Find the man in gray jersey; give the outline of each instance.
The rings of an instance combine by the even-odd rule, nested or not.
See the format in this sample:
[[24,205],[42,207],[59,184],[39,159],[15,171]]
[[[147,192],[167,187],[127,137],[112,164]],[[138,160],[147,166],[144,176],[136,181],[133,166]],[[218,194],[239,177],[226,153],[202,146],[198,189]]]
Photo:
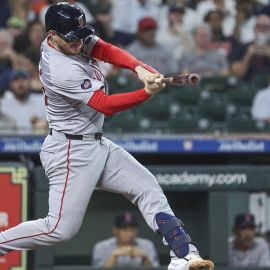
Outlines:
[[[183,229],[182,223],[175,216],[154,176],[127,152],[106,138],[102,137],[102,127],[105,115],[110,115],[138,105],[156,94],[165,87],[161,81],[162,75],[119,48],[105,42],[95,36],[92,28],[86,25],[85,16],[81,9],[74,5],[65,3],[50,6],[45,17],[46,30],[48,35],[41,47],[40,78],[42,83],[50,131],[43,144],[40,155],[41,161],[49,181],[50,188],[49,195],[49,212],[46,218],[23,223],[15,227],[0,233],[0,256],[14,250],[26,250],[35,248],[39,246],[50,246],[70,239],[78,232],[94,188],[122,194],[138,207],[149,226],[162,237],[164,242],[171,248],[172,259],[168,269],[175,270],[188,269],[190,265],[196,265],[202,269],[208,270],[213,268],[213,263],[200,258],[198,251],[190,242],[190,238]],[[135,91],[118,94],[108,95],[108,87],[95,58],[121,67],[133,70],[144,83],[144,88]]]
[[95,244],[94,249],[93,247],[92,262],[93,266],[100,267],[124,267],[122,266],[131,267],[159,267],[159,261],[156,250],[154,244],[150,240],[142,238],[137,237],[138,231],[138,222],[136,216],[128,212],[126,212],[116,216],[113,229],[112,228],[113,237],[103,240]]
[[229,246],[228,244],[229,252],[228,256],[229,258],[229,266],[234,267],[270,267],[270,256],[268,247],[266,241],[262,238],[256,237],[256,229],[255,218],[252,214],[248,213],[243,213],[245,214],[240,214],[235,217],[235,222],[233,230],[234,232],[234,236],[229,238]]

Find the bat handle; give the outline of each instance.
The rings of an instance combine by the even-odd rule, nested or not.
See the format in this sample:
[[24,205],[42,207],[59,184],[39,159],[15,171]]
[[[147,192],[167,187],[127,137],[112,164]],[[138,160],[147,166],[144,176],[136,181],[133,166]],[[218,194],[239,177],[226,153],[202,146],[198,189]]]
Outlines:
[[173,81],[173,77],[169,77],[167,78],[162,78],[161,81],[163,83],[172,83]]

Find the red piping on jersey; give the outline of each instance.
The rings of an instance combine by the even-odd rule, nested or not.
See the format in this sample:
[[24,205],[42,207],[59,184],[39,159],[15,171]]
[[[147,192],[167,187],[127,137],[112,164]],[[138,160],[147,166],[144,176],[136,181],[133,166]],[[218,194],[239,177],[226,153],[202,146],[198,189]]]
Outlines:
[[109,95],[107,95],[102,91],[104,90],[99,90],[95,92],[87,104],[87,105],[91,107],[97,111],[102,113],[108,116],[118,112],[126,110],[135,106],[150,98],[150,96],[146,93],[145,89],[141,89],[131,92],[121,93]]
[[49,36],[47,39],[47,43],[49,47],[56,49],[50,41],[49,37],[50,38]]
[[148,70],[153,73],[158,73],[155,69],[148,65],[142,62],[137,59],[132,55],[126,51],[115,46],[102,40],[103,39],[98,39],[91,52],[91,53],[90,57],[95,58],[114,65],[118,67],[123,68],[129,69],[135,72],[135,68],[138,66],[142,66]]
[[21,237],[3,242],[0,242],[0,244],[4,244],[23,239],[35,237],[43,235],[48,235],[53,233],[57,228],[61,219],[62,211],[64,200],[66,190],[69,177],[70,167],[70,150],[71,142],[70,138],[68,143],[67,160],[67,171],[65,183],[62,195],[60,208],[58,216],[58,219],[56,224],[54,228],[49,232],[45,233],[41,233],[33,235],[25,236],[26,237]]

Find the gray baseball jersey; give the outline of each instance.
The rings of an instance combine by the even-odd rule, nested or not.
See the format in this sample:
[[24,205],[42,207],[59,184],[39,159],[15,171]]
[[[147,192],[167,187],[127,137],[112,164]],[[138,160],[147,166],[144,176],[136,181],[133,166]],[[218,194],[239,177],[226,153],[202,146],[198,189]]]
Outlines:
[[[83,135],[101,131],[104,120],[104,115],[87,106],[87,103],[90,99],[95,91],[102,89],[108,91],[105,79],[95,59],[87,59],[81,56],[67,56],[52,47],[48,43],[47,38],[43,43],[41,49],[40,74],[40,78],[43,85],[43,89],[48,117],[49,127],[57,131],[69,134]],[[93,46],[99,38],[93,36],[91,45]]]
[[[14,250],[24,250],[31,249],[41,246],[51,246],[70,239],[77,233],[82,223],[84,215],[93,191],[97,187],[102,190],[121,194],[138,207],[148,224],[155,232],[158,228],[155,217],[157,213],[161,212],[174,215],[161,188],[153,175],[126,151],[106,138],[98,140],[91,134],[98,131],[102,128],[104,115],[87,106],[89,100],[95,91],[102,89],[107,92],[106,83],[94,59],[87,60],[80,56],[71,56],[65,55],[48,45],[46,39],[42,46],[42,56],[40,66],[40,76],[43,84],[49,124],[52,131],[46,138],[43,144],[40,155],[41,161],[49,181],[49,212],[46,218],[26,222],[0,233],[0,256]],[[65,134],[76,135],[85,135],[77,139]],[[94,37],[89,47],[93,46],[98,39]]]
[[[112,252],[118,248],[117,241],[116,237],[112,237],[97,243],[94,247],[92,257],[92,265],[99,267],[103,267],[107,259],[111,256]],[[149,258],[153,267],[159,267],[159,261],[157,253],[154,244],[150,240],[141,238],[136,238],[135,246],[145,251]],[[123,266],[138,267],[143,265],[143,259],[138,257],[124,256],[119,256],[117,259],[116,266]]]
[[245,251],[240,250],[235,248],[234,245],[234,237],[231,237],[229,240],[228,250],[229,266],[234,267],[269,267],[270,265],[270,256],[269,249],[267,243],[264,239],[256,237],[254,240],[254,242],[253,246],[249,249]]

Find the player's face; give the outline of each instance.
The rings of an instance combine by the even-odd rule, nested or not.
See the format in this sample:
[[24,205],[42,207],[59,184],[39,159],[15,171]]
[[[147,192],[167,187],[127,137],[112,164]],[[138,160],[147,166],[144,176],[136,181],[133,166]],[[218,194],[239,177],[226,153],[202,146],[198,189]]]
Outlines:
[[59,37],[57,44],[58,48],[62,51],[61,52],[67,55],[76,55],[80,54],[81,48],[83,44],[83,40],[71,41],[65,41],[64,39],[60,38]]
[[252,246],[255,236],[255,228],[251,227],[248,227],[244,228],[237,230],[236,236],[238,241],[244,246],[247,247],[247,248]]
[[119,243],[120,243],[123,245],[128,245],[132,244],[137,236],[138,231],[137,227],[131,226],[126,226],[128,227],[120,228],[114,228],[113,233],[117,239]]

